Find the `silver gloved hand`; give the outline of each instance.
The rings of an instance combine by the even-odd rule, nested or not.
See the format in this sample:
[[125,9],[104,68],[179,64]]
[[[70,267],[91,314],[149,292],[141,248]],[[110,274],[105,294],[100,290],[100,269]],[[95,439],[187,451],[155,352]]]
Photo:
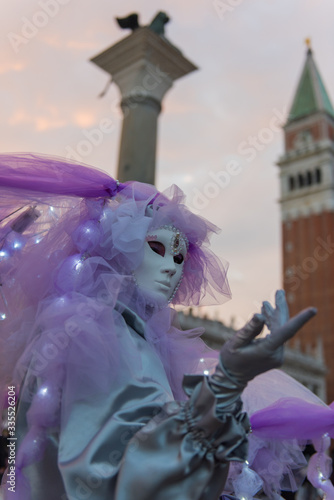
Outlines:
[[[214,393],[224,400],[231,402],[231,395],[233,401],[237,401],[240,394],[249,381],[258,375],[274,368],[280,367],[283,362],[284,343],[294,336],[300,328],[316,314],[316,309],[309,307],[289,320],[289,313],[284,291],[280,290],[276,292],[275,302],[276,309],[267,302],[263,302],[262,314],[255,314],[251,320],[229,340],[223,346],[220,353],[220,362],[217,366],[214,374],[209,377],[209,384]],[[270,332],[266,337],[255,339],[261,332],[266,323]]]
[[[294,336],[300,328],[316,314],[316,309],[311,307],[304,310],[289,320],[289,313],[284,291],[279,289],[276,293],[275,302],[276,308],[274,309],[269,302],[264,302],[262,308],[262,314],[257,314],[222,347],[220,355],[222,364],[227,372],[241,383],[245,384],[258,375],[271,369],[280,367],[283,362],[283,347],[284,343]],[[256,338],[262,330],[265,323],[270,332],[266,337],[257,339]]]

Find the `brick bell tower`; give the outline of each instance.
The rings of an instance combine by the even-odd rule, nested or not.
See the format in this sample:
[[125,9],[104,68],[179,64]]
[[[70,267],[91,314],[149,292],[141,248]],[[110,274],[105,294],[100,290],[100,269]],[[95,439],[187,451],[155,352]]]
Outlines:
[[316,345],[320,337],[323,341],[325,360],[328,370],[326,382],[327,394],[327,403],[334,401],[334,110],[314,60],[309,40],[307,40],[307,52],[304,66],[287,121],[283,128],[285,137],[285,152],[278,162],[280,170],[283,258],[283,280],[291,315],[308,306],[318,307],[318,314],[298,335],[297,341],[304,349],[307,344]]

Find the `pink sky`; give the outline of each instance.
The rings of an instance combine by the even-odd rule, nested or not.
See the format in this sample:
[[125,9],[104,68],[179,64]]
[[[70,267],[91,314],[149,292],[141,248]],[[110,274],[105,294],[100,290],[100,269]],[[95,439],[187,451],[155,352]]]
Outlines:
[[[103,135],[103,140],[81,156],[84,162],[100,167],[115,177],[121,124],[118,88],[113,84],[103,99],[97,97],[108,81],[108,75],[89,62],[91,58],[126,35],[115,23],[114,17],[139,11],[142,24],[148,24],[158,10],[165,10],[172,19],[166,28],[166,35],[200,70],[178,81],[165,97],[159,125],[159,145],[157,167],[157,185],[160,190],[175,182],[186,192],[190,206],[222,228],[222,232],[214,241],[214,250],[230,262],[230,282],[234,299],[220,308],[205,309],[208,315],[221,317],[227,324],[234,315],[238,327],[258,308],[262,300],[272,299],[274,291],[281,283],[280,221],[278,170],[275,163],[283,150],[283,133],[277,129],[284,120],[295,90],[305,58],[304,38],[311,37],[315,58],[330,96],[334,99],[333,32],[334,3],[330,0],[276,0],[247,0],[137,1],[124,0],[118,4],[109,0],[14,0],[2,4],[0,53],[1,151],[31,151],[65,156],[70,149],[78,150],[78,146],[106,117],[113,122],[112,131]],[[217,185],[217,176],[225,181]]]

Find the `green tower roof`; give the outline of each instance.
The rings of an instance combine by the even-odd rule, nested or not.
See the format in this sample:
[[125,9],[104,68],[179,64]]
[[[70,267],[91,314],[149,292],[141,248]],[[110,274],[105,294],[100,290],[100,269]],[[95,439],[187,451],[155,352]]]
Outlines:
[[325,111],[334,118],[334,110],[320,75],[313,58],[312,49],[308,48],[306,60],[302,73],[288,118],[288,123],[300,118],[310,115],[318,111]]

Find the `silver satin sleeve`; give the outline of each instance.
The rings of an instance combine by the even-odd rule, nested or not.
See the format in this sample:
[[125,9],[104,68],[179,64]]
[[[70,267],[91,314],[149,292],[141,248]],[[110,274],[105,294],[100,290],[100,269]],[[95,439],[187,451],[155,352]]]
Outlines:
[[209,500],[218,499],[224,487],[228,470],[228,460],[245,460],[247,452],[247,443],[248,419],[245,413],[233,414],[220,412],[221,417],[217,417],[216,399],[204,378],[199,382],[199,377],[185,377],[185,387],[190,396],[189,402],[182,404],[174,402],[166,404],[160,413],[134,435],[125,451],[122,467],[118,476],[116,500],[130,499],[145,500],[151,499],[162,500],[172,499],[187,500]]
[[[184,388],[189,398],[188,402],[174,402],[161,361],[142,336],[125,323],[121,338],[127,339],[126,348],[138,353],[135,379],[132,374],[126,384],[122,384],[107,397],[92,404],[77,403],[71,408],[69,420],[59,433],[50,434],[47,450],[43,460],[27,468],[25,472],[31,486],[31,499],[36,500],[126,500],[214,500],[221,494],[227,477],[229,461],[241,461],[246,459],[249,424],[247,415],[242,412],[240,399],[232,380],[226,379],[228,397],[219,398],[210,386],[207,378],[202,376],[185,376]],[[21,408],[18,426],[23,436],[26,431],[25,416],[27,409]]]
[[[162,406],[138,404],[119,413],[117,422],[110,418],[80,455],[69,461],[66,460],[66,444],[62,438],[59,453],[59,466],[68,494],[69,500],[89,498],[100,500],[151,500],[212,500],[218,498],[224,487],[228,470],[228,460],[245,460],[247,451],[247,443],[248,419],[245,413],[224,413],[221,407],[217,418],[216,398],[208,386],[206,379],[199,381],[199,377],[186,377],[186,389],[190,395],[189,402],[181,404],[173,401]],[[155,414],[145,426],[148,415]]]

